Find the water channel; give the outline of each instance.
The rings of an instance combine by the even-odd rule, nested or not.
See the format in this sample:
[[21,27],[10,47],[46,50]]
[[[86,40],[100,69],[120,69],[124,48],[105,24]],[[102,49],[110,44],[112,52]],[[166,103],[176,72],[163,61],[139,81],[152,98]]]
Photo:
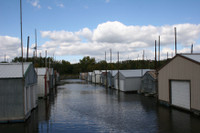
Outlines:
[[136,94],[119,92],[115,90],[107,89],[101,86],[86,83],[80,80],[65,80],[65,84],[57,87],[57,91],[51,94],[47,100],[41,99],[38,102],[38,108],[33,111],[31,117],[24,123],[18,123],[0,124],[0,132],[3,133],[64,133],[68,132],[71,133],[93,133],[97,132],[104,133],[131,133],[129,132],[138,133],[200,133],[200,117],[180,110],[159,105],[156,103],[156,99],[151,97],[146,97],[142,95]]

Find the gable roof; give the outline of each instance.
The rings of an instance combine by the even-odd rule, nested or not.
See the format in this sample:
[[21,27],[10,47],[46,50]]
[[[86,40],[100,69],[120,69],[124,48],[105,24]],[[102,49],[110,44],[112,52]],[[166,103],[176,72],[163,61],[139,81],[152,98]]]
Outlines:
[[113,77],[117,74],[118,70],[112,70],[110,71]]
[[158,71],[159,71],[173,60],[177,57],[178,57],[178,56],[183,58],[189,61],[191,61],[198,64],[199,66],[200,64],[200,54],[198,53],[193,54],[189,53],[184,53],[182,54],[178,54],[171,59],[165,64],[158,69]]
[[[22,63],[0,63],[0,78],[21,78],[23,77],[22,72]],[[25,62],[24,64],[23,62],[24,68],[24,75],[25,75],[29,67],[32,63],[30,62]]]
[[37,73],[37,75],[41,76],[46,75],[47,69],[48,68],[43,67],[45,68],[35,68]]
[[181,54],[181,56],[182,56],[189,59],[194,61],[200,63],[200,54]]
[[143,76],[146,72],[152,70],[150,69],[136,69],[134,70],[119,70],[119,71],[123,76],[127,78],[132,77],[139,77]]
[[154,79],[156,79],[156,71],[154,70],[152,71],[147,71],[143,76],[143,77],[148,74]]

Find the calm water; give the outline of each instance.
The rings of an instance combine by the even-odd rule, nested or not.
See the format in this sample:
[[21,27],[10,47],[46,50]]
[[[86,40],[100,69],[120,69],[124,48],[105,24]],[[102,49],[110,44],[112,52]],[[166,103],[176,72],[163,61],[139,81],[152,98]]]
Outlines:
[[135,94],[118,93],[117,91],[113,90],[107,90],[102,87],[84,83],[83,81],[77,80],[66,80],[66,84],[62,85],[57,88],[57,92],[51,94],[47,100],[39,100],[38,104],[38,108],[34,110],[31,116],[26,123],[4,124],[0,124],[0,133],[15,133],[13,132],[22,133],[38,133],[64,133],[68,132],[71,133],[75,132],[80,133],[91,132],[89,133],[99,132],[124,133],[122,132],[145,133],[168,133],[172,132],[177,133],[200,133],[200,117],[195,116],[188,113],[184,112],[174,109],[167,108],[156,104],[156,100],[154,98],[146,97],[141,95]]

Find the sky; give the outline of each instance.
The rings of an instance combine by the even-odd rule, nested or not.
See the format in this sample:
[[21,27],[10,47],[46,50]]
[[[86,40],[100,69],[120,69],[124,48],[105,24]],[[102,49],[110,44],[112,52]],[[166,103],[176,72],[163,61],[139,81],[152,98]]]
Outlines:
[[[29,56],[32,58],[35,44],[35,28],[37,32],[37,41],[38,47],[37,56],[45,57],[45,51],[47,50],[48,57],[53,57],[57,60],[65,60],[74,63],[79,62],[79,60],[86,56],[94,57],[96,61],[105,60],[105,51],[106,53],[106,60],[110,62],[110,48],[112,51],[112,61],[117,61],[117,53],[119,50],[120,56],[120,60],[131,60],[142,59],[143,51],[145,59],[152,60],[154,59],[154,51],[155,39],[158,43],[158,36],[160,36],[161,52],[161,59],[167,59],[167,52],[169,58],[174,56],[174,26],[177,30],[177,35],[178,53],[189,53],[191,50],[191,44],[194,44],[194,53],[200,53],[200,19],[199,15],[200,11],[200,0],[22,0],[22,12],[23,52],[26,56],[27,46],[27,37],[30,36],[30,45]],[[21,56],[20,9],[20,0],[0,0],[0,61],[10,61],[15,57]]]

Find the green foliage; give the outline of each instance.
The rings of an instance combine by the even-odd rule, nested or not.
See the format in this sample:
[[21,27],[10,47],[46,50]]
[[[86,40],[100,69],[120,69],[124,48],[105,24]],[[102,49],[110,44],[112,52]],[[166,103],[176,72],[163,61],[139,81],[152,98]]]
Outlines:
[[[81,72],[90,72],[94,70],[114,70],[121,69],[119,70],[130,69],[155,69],[155,61],[145,60],[129,60],[113,63],[108,63],[104,60],[97,62],[96,63],[95,58],[91,58],[88,56],[82,58],[79,62],[80,63],[72,64],[69,62],[64,60],[58,61],[56,61],[49,57],[46,59],[42,57],[36,58],[28,58],[28,60],[27,61],[24,57],[23,61],[32,62],[33,62],[34,66],[37,67],[45,67],[45,66],[49,67],[49,66],[53,68],[58,71],[61,75],[72,74],[78,74]],[[161,67],[163,65],[167,62],[167,60],[163,60],[159,62],[161,63],[157,63],[157,68]],[[20,57],[16,57],[11,61],[14,62],[21,62],[22,58]],[[46,64],[44,63],[47,62]]]

